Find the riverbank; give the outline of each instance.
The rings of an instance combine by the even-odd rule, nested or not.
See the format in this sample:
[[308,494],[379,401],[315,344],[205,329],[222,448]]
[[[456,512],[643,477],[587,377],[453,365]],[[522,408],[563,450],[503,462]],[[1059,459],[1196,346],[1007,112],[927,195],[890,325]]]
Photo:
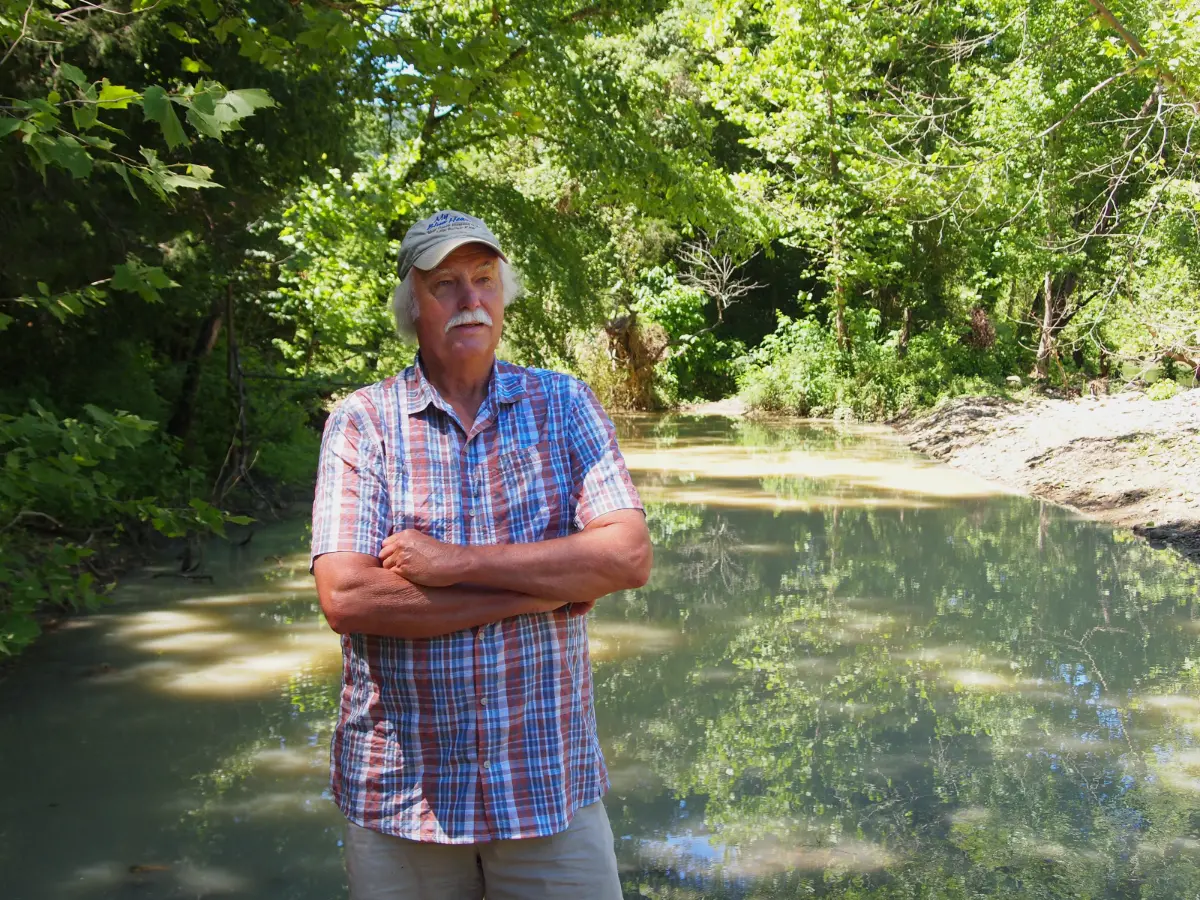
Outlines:
[[1139,392],[1072,400],[1041,398],[1014,400],[992,397],[958,398],[930,412],[892,423],[914,449],[985,478],[1077,510],[1093,518],[1130,529],[1154,543],[1171,546],[1184,555],[1200,563],[1200,390],[1191,390],[1165,401],[1152,401]]

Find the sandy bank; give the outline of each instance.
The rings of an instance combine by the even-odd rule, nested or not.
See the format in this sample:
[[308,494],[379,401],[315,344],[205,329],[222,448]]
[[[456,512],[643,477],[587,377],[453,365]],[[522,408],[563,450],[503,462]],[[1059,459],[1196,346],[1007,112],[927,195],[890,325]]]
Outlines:
[[1094,518],[1129,528],[1155,543],[1171,545],[1190,558],[1200,561],[1200,390],[1192,390],[1165,401],[1149,401],[1141,392],[1074,400],[1034,399],[1021,402],[992,398],[960,398],[919,417],[894,423],[914,449],[988,479],[1073,508]]

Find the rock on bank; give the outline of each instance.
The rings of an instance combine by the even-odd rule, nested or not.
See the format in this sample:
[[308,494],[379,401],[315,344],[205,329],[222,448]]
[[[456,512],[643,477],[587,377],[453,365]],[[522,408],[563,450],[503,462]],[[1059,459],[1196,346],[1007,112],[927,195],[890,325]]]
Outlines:
[[1150,401],[1141,392],[1072,400],[1038,399],[1015,401],[996,398],[958,398],[920,417],[894,423],[911,447],[973,473],[1076,509],[1096,519],[1127,527],[1155,543],[1171,544],[1187,557],[1200,561],[1200,390],[1191,390],[1164,401]]

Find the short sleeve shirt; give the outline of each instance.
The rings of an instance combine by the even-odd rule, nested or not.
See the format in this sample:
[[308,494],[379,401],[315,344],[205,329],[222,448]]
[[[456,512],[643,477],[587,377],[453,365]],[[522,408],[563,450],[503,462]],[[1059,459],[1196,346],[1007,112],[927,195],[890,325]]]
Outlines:
[[[360,634],[344,635],[340,710],[330,752],[333,797],[351,822],[380,832],[415,840],[454,844],[552,835],[566,828],[575,810],[600,798],[609,785],[596,730],[586,620],[562,610],[526,615],[429,639],[403,639]],[[378,555],[387,534],[408,528],[459,545],[533,542],[569,535],[609,511],[643,508],[617,444],[614,427],[588,386],[563,374],[497,362],[475,423],[462,423],[424,375],[419,360],[400,375],[362,389],[342,402],[325,425],[314,505],[312,557],[339,550]]]

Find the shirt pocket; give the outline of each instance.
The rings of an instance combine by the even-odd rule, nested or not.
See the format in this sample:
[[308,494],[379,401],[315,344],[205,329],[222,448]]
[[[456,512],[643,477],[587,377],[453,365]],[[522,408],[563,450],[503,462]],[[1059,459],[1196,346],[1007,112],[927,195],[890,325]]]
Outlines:
[[397,460],[390,462],[387,471],[391,522],[390,533],[408,530],[415,530],[443,541],[451,540],[451,515],[446,506],[457,496],[458,487],[455,478],[441,478],[441,490],[436,490],[428,474],[418,476],[414,466]]
[[501,453],[490,473],[493,487],[492,505],[498,543],[532,542],[544,539],[550,518],[546,473],[542,454],[537,444]]

